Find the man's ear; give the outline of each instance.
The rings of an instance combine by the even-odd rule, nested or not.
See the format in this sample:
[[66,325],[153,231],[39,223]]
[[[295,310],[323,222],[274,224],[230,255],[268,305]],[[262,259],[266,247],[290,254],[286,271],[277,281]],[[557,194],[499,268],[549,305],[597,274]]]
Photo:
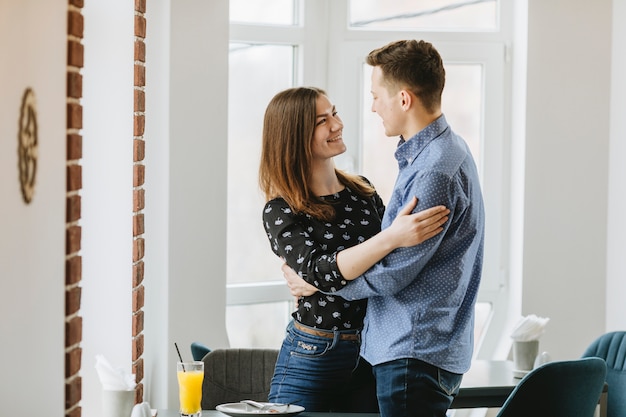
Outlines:
[[406,90],[401,90],[400,93],[401,106],[403,110],[404,111],[408,111],[411,107],[413,103],[413,98],[411,94]]

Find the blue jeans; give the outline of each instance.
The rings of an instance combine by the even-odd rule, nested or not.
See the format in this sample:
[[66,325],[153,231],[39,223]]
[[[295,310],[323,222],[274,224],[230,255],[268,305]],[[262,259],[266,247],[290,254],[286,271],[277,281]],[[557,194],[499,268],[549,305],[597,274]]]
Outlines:
[[[271,384],[269,402],[292,403],[303,406],[307,411],[318,411],[322,412],[333,411],[367,411],[354,406],[354,404],[365,405],[360,401],[352,401],[353,395],[363,395],[371,386],[371,391],[367,396],[371,407],[377,408],[374,393],[375,382],[368,363],[360,358],[360,337],[356,340],[340,340],[339,333],[360,335],[360,330],[334,332],[334,337],[330,338],[308,334],[295,328],[292,320],[287,327],[286,335],[280,350]],[[353,383],[353,372],[359,370],[358,384]],[[368,377],[372,384],[366,383]]]
[[447,411],[459,389],[463,374],[455,374],[441,369],[422,361],[415,359],[400,359],[373,366],[373,371],[376,379],[377,395],[381,413],[381,417],[445,417]]

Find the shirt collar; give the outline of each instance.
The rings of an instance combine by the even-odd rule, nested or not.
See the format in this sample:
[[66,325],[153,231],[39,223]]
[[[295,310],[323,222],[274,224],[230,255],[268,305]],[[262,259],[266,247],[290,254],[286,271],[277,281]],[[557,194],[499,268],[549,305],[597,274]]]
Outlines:
[[449,126],[444,115],[443,114],[425,128],[412,137],[408,141],[401,137],[394,155],[400,166],[402,167],[412,163],[423,149],[434,139],[442,134]]

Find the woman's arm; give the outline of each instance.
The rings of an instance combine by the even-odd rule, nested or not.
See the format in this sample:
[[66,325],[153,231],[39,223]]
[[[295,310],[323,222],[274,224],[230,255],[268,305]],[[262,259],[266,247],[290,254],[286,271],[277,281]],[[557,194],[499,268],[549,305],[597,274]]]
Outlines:
[[437,206],[412,214],[411,212],[417,204],[417,197],[413,198],[398,214],[391,225],[371,238],[357,245],[341,251],[337,253],[337,265],[344,279],[353,280],[361,275],[396,248],[416,245],[438,234],[443,230],[442,225],[447,221],[450,210],[443,206]]
[[[337,265],[344,279],[349,280],[354,280],[395,249],[401,247],[414,246],[438,234],[443,230],[442,225],[447,221],[450,210],[442,206],[436,206],[426,210],[411,214],[417,203],[415,196],[398,214],[391,225],[386,229],[360,244],[338,252],[337,257]],[[319,289],[303,280],[289,265],[285,264],[281,268],[285,279],[292,295],[297,297],[313,295]]]

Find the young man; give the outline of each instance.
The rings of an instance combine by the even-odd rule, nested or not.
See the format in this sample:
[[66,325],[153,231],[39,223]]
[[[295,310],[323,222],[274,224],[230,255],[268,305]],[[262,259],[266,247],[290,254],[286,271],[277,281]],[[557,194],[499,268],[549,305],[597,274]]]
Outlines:
[[[382,417],[423,416],[444,417],[459,387],[463,374],[469,369],[473,351],[474,308],[482,269],[484,230],[484,208],[477,169],[469,149],[463,139],[453,132],[441,110],[441,97],[445,82],[445,72],[440,54],[429,42],[403,39],[372,51],[367,58],[367,63],[372,66],[372,110],[381,117],[387,136],[400,136],[400,142],[395,153],[399,166],[398,178],[382,221],[382,229],[388,227],[404,205],[415,195],[419,198],[418,209],[441,205],[450,208],[449,219],[442,233],[416,246],[396,249],[358,278],[332,293],[349,300],[368,298],[361,354],[371,364],[376,378],[377,396]],[[283,270],[294,295],[313,290],[295,278],[285,266]]]

